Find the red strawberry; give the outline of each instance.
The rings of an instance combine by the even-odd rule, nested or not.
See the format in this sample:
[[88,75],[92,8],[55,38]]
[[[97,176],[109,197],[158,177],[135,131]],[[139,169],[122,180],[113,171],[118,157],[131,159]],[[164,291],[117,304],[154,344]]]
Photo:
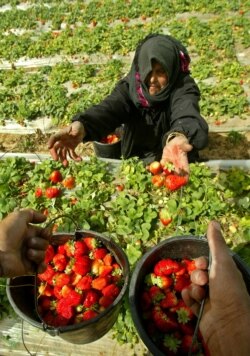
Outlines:
[[74,242],[73,240],[69,240],[64,244],[64,248],[65,252],[68,257],[73,257],[74,255],[75,250],[74,246]]
[[71,282],[72,286],[76,286],[79,281],[81,280],[82,276],[80,274],[72,273],[70,274],[71,278]]
[[168,293],[167,291],[165,298],[161,300],[160,305],[162,308],[166,309],[177,305],[178,303],[178,299],[175,293],[171,291],[169,291]]
[[113,266],[112,277],[113,282],[119,283],[122,279],[123,274],[122,271],[122,270],[119,264],[117,263],[115,263],[111,266]]
[[184,265],[188,273],[191,274],[192,272],[193,271],[197,269],[195,262],[195,260],[192,260],[185,258],[183,259],[182,259],[181,263]]
[[76,257],[81,255],[88,254],[89,250],[87,246],[83,240],[79,240],[74,242],[74,256]]
[[[192,344],[193,336],[191,335],[186,335],[188,334],[184,335],[183,334],[181,345],[181,350],[182,354],[188,354]],[[199,342],[195,341],[192,347],[192,354],[197,353],[199,349],[198,343]]]
[[58,300],[56,308],[57,313],[62,316],[66,319],[71,319],[73,315],[73,310],[72,306],[68,303],[67,299],[63,299],[65,298]]
[[164,299],[165,295],[163,291],[157,286],[152,286],[151,288],[150,286],[149,293],[153,303],[156,304],[156,303],[162,301],[160,300]]
[[160,210],[159,215],[161,223],[165,226],[169,225],[172,221],[172,216],[171,218],[170,214],[167,209],[164,208]]
[[183,334],[193,335],[194,333],[195,328],[195,324],[194,323],[189,321],[190,322],[184,323],[186,324],[180,323],[179,325],[180,329]]
[[113,270],[113,266],[101,265],[99,268],[99,276],[101,277],[106,276],[112,272]]
[[62,286],[66,285],[70,283],[70,276],[68,274],[62,273],[58,273],[54,275],[53,280],[54,285],[58,287],[64,287]]
[[181,339],[174,334],[172,333],[173,334],[168,334],[164,336],[163,342],[164,350],[165,351],[167,355],[171,355],[172,352],[174,356],[176,354],[177,354],[181,344]]
[[99,300],[99,305],[105,308],[106,308],[113,303],[114,300],[115,299],[109,296],[102,296]]
[[46,283],[42,283],[38,288],[38,295],[41,296],[41,295],[50,297],[54,295],[54,291],[52,287],[48,284]]
[[66,298],[70,293],[73,289],[69,286],[68,285],[64,285],[61,290],[61,294],[63,298]]
[[85,308],[89,308],[93,306],[93,305],[98,303],[100,296],[100,295],[97,290],[91,289],[92,290],[88,290],[85,297],[83,301],[83,304]]
[[152,161],[154,162],[150,163],[149,167],[149,171],[154,175],[159,174],[162,172],[162,164],[161,166],[160,162],[156,161]]
[[188,306],[184,305],[180,307],[176,310],[178,322],[181,324],[185,324],[191,320],[194,316],[193,312],[192,311]]
[[113,263],[113,257],[110,252],[109,254],[108,252],[108,255],[107,253],[103,259],[104,264],[107,265],[112,265]]
[[104,264],[103,261],[99,260],[94,260],[91,265],[91,273],[97,276],[99,275],[99,271],[100,267]]
[[92,284],[92,288],[99,290],[101,290],[109,284],[109,280],[106,275],[105,277],[98,277],[94,279],[93,278]]
[[115,298],[119,295],[120,291],[120,288],[115,284],[110,284],[108,285],[102,289],[102,293],[104,296],[108,296],[114,298]]
[[60,254],[66,254],[65,247],[65,246],[63,243],[62,245],[58,245],[57,248],[57,253]]
[[75,263],[73,264],[72,269],[74,272],[83,276],[90,272],[91,268],[91,259],[86,255],[82,255],[84,256],[79,256],[75,259]]
[[38,188],[40,187],[36,188],[35,193],[35,197],[38,198],[42,197],[43,196],[43,192],[42,188]]
[[154,267],[154,273],[158,276],[169,275],[176,272],[180,270],[181,267],[179,263],[178,262],[168,258],[169,259],[163,259],[156,263]]
[[151,181],[153,185],[159,188],[160,187],[164,185],[165,181],[165,177],[162,175],[159,174],[152,176]]
[[71,290],[65,299],[66,299],[69,305],[73,306],[77,306],[81,303],[82,297],[83,296],[74,290]]
[[98,314],[96,311],[92,310],[86,310],[82,315],[83,320],[89,320],[97,316]]
[[91,284],[92,284],[93,277],[89,275],[86,275],[84,276],[80,279],[76,285],[76,288],[80,290],[87,290],[91,288]]
[[43,296],[38,299],[39,309],[40,310],[43,312],[46,311],[51,310],[52,305],[51,302],[51,298],[46,296]]
[[187,176],[182,176],[175,174],[168,174],[170,175],[166,176],[165,182],[165,186],[171,191],[177,190],[178,189],[183,186],[187,184],[188,180]]
[[90,250],[93,250],[99,246],[99,242],[96,238],[92,237],[84,237],[83,239],[85,243]]
[[55,272],[51,265],[48,264],[46,269],[43,273],[39,274],[38,273],[38,278],[43,281],[45,281],[51,284],[52,284],[52,279],[55,273]]
[[182,275],[178,275],[175,280],[174,287],[173,287],[175,291],[180,292],[185,288],[189,286],[191,282],[188,274],[184,274]]
[[61,171],[56,170],[52,172],[49,178],[49,179],[52,183],[56,183],[61,182],[63,178],[61,173],[59,172]]
[[59,188],[55,187],[48,187],[45,192],[46,197],[50,199],[52,199],[60,196],[61,192],[61,190]]
[[57,253],[53,258],[54,269],[57,271],[62,271],[60,272],[64,271],[67,265],[67,261],[68,263],[66,256],[63,254],[61,254]]
[[93,256],[93,259],[102,259],[107,255],[108,251],[106,248],[99,247],[101,248],[97,248],[93,250],[91,255]]
[[45,262],[47,264],[51,261],[52,261],[53,258],[55,254],[54,249],[52,245],[49,245],[46,250],[45,255],[44,263]]
[[69,189],[73,189],[75,186],[75,178],[71,176],[68,177],[67,177],[62,181],[62,185],[66,188]]
[[145,279],[145,283],[149,286],[155,285],[159,287],[160,288],[164,289],[170,287],[173,283],[173,282],[172,278],[165,276],[158,276],[154,273],[149,273],[151,274],[146,275]]
[[178,329],[178,323],[174,316],[170,314],[168,315],[164,312],[163,311],[159,306],[155,306],[153,309],[152,313],[152,317],[155,324],[158,329],[162,332],[167,333],[171,331],[174,331]]

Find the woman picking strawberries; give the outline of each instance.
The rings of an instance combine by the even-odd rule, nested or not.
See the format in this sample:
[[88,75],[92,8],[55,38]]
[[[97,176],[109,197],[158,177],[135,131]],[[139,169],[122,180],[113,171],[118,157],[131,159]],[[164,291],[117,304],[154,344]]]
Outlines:
[[158,34],[150,34],[137,47],[130,71],[126,77],[120,80],[109,96],[104,99],[101,103],[75,115],[72,124],[51,136],[48,144],[53,159],[63,161],[66,165],[68,155],[75,160],[81,159],[74,150],[81,141],[98,141],[122,125],[124,129],[122,143],[122,157],[127,158],[136,156],[145,161],[146,164],[156,160],[164,162],[173,162],[177,172],[183,171],[189,173],[188,163],[198,159],[198,151],[202,149],[207,145],[208,137],[208,125],[200,114],[199,105],[200,94],[199,89],[190,74],[189,68],[190,58],[185,47],[178,41],[171,36]]

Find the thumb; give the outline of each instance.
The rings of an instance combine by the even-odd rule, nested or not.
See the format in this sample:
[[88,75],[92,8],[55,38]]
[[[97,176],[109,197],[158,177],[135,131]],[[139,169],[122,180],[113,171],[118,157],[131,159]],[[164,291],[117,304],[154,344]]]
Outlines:
[[207,237],[212,257],[213,262],[220,261],[226,259],[231,259],[230,255],[229,254],[229,250],[223,237],[221,230],[220,224],[216,221],[211,221],[208,226],[207,233]]

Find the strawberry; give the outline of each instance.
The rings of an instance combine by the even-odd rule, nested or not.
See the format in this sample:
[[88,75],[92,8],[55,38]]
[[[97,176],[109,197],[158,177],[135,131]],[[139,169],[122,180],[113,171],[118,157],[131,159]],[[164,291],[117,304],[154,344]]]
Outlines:
[[182,259],[181,263],[184,265],[188,273],[191,274],[193,270],[194,271],[197,268],[195,262],[195,260],[192,260],[185,258],[183,259]]
[[47,296],[43,296],[38,299],[39,306],[39,310],[44,311],[42,312],[47,311],[52,309],[51,298]]
[[180,292],[185,288],[189,286],[191,282],[188,274],[182,274],[184,275],[180,275],[176,276],[175,280],[174,287],[173,287],[175,291]]
[[99,271],[101,266],[104,264],[103,261],[99,260],[94,260],[91,265],[91,273],[97,276],[99,276]]
[[106,296],[110,297],[115,298],[119,295],[120,291],[120,288],[115,284],[110,284],[108,285],[102,289],[102,293],[105,297]]
[[48,245],[47,249],[46,250],[45,255],[44,262],[47,264],[52,261],[53,257],[54,257],[55,253],[54,249],[52,245]]
[[113,263],[113,255],[112,257],[111,253],[109,253],[105,255],[103,259],[104,264],[107,265],[112,265]]
[[63,244],[59,245],[57,247],[57,253],[60,254],[66,254],[65,247],[65,245]]
[[182,323],[179,324],[180,331],[184,334],[193,335],[194,333],[195,327],[195,323],[188,321],[188,322],[184,324]]
[[61,192],[61,190],[59,188],[55,187],[48,187],[45,192],[46,197],[50,199],[52,199],[60,196]]
[[167,291],[165,298],[161,300],[160,305],[162,308],[166,309],[177,305],[178,303],[178,299],[176,295],[173,291],[169,291],[168,293]]
[[52,261],[54,265],[54,269],[57,271],[64,271],[66,267],[67,263],[67,259],[65,255],[64,254],[60,254],[58,253],[54,256]]
[[93,256],[93,259],[102,259],[107,255],[108,251],[106,248],[99,247],[101,248],[97,248],[92,251],[91,256]]
[[81,303],[82,297],[82,295],[74,290],[71,290],[68,294],[66,298],[63,299],[67,300],[67,303],[72,306],[77,306]]
[[97,290],[91,289],[89,290],[88,290],[85,297],[83,301],[83,306],[86,308],[90,308],[94,306],[94,305],[98,303],[100,296],[100,295]]
[[61,173],[59,172],[61,171],[55,170],[51,173],[51,174],[49,178],[49,180],[53,183],[57,183],[61,182],[63,178]]
[[175,334],[167,334],[166,336],[165,334],[163,341],[163,345],[167,355],[169,355],[171,351],[173,354],[177,354],[178,351],[180,347],[181,343],[181,339],[175,336]]
[[68,274],[62,273],[58,273],[54,275],[53,280],[53,284],[58,287],[64,287],[62,286],[66,285],[70,283],[70,276]]
[[87,237],[89,236],[83,238],[83,239],[85,243],[89,249],[89,250],[93,250],[99,246],[99,242],[96,238],[92,237]]
[[96,311],[92,310],[86,310],[82,315],[82,319],[85,320],[89,320],[97,316],[98,314]]
[[42,188],[38,187],[37,189],[36,187],[35,193],[35,197],[38,198],[42,197],[43,196],[43,192]]
[[182,300],[181,303],[182,301],[184,305],[181,305],[182,303],[177,306],[177,310],[176,310],[178,322],[181,324],[185,324],[191,320],[194,316],[194,315],[191,309],[187,306],[185,304]]
[[158,188],[163,186],[165,182],[165,177],[163,175],[157,174],[155,175],[153,175],[151,179],[152,184],[156,187]]
[[88,254],[89,250],[87,246],[83,240],[78,240],[74,242],[74,257],[80,256],[81,255]]
[[99,271],[99,276],[102,277],[106,276],[112,272],[113,270],[113,266],[101,265],[100,264]]
[[169,225],[172,221],[172,216],[171,218],[170,214],[166,208],[164,208],[160,210],[159,215],[161,223],[165,226]]
[[152,317],[155,324],[158,329],[162,332],[166,333],[177,330],[178,328],[178,323],[174,316],[171,314],[168,315],[167,313],[163,312],[163,311],[159,306],[155,306],[153,309],[152,313]]
[[86,275],[84,276],[80,279],[76,285],[76,289],[83,290],[87,290],[91,288],[91,284],[92,284],[93,277],[89,275]]
[[147,274],[145,278],[145,283],[149,286],[155,285],[159,287],[160,288],[164,289],[170,287],[173,283],[173,282],[172,278],[165,276],[158,276],[154,273],[149,273],[151,274]]
[[166,176],[173,173],[174,171],[174,167],[172,163],[166,163],[162,165],[163,173],[165,176]]
[[164,299],[165,295],[163,291],[157,286],[151,286],[149,290],[149,294],[153,303],[155,304],[159,302],[163,299]]
[[63,298],[65,298],[70,294],[73,289],[69,286],[68,285],[64,285],[61,290],[61,294]]
[[45,281],[51,284],[52,284],[52,279],[55,273],[55,272],[51,265],[48,264],[46,269],[43,273],[39,274],[38,273],[38,277],[41,281]]
[[73,315],[73,310],[72,306],[68,303],[67,299],[63,299],[65,298],[58,300],[56,308],[57,313],[66,319],[71,319]]
[[48,284],[47,283],[43,283],[41,284],[40,285],[38,289],[38,293],[39,297],[41,295],[49,297],[53,296],[54,294],[53,288]]
[[109,296],[105,296],[103,295],[99,300],[99,305],[102,307],[106,308],[113,303],[114,300],[115,299]]
[[91,259],[86,255],[82,255],[84,256],[78,256],[78,257],[74,259],[74,263],[72,267],[72,269],[74,272],[83,276],[90,272],[91,268]]
[[168,258],[167,259],[163,259],[156,263],[154,267],[154,273],[158,276],[169,275],[176,272],[180,270],[181,267],[179,263],[178,262]]
[[165,185],[170,191],[174,191],[187,184],[188,180],[187,176],[182,176],[175,174],[169,174],[165,179]]
[[64,249],[67,256],[69,257],[73,257],[74,255],[75,249],[74,245],[74,241],[72,240],[68,240],[64,245]]
[[80,274],[72,273],[70,274],[71,278],[71,282],[72,286],[76,286],[79,281],[81,280],[82,276]]
[[162,171],[162,164],[161,166],[160,162],[156,161],[152,161],[154,162],[150,163],[149,167],[149,171],[154,175],[160,174]]
[[107,276],[103,277],[98,277],[94,279],[93,278],[92,284],[92,288],[102,291],[101,290],[108,285],[109,281],[107,277]]
[[[181,349],[182,354],[188,354],[192,344],[193,336],[191,335],[183,335],[181,343],[180,351]],[[198,343],[199,342],[195,341],[192,347],[192,354],[197,353],[199,349]]]
[[122,270],[119,264],[117,263],[115,263],[111,266],[113,266],[112,278],[113,282],[119,283],[122,279],[123,274],[122,271]]
[[70,177],[66,177],[62,182],[62,184],[65,188],[69,189],[73,189],[75,186],[75,178],[72,176],[68,176]]

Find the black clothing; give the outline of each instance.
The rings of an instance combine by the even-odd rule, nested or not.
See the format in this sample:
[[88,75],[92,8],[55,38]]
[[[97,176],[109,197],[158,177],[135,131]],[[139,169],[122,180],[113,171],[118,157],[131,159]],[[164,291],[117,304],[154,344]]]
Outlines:
[[[171,132],[180,132],[185,134],[194,148],[189,157],[190,161],[196,160],[198,151],[207,145],[208,135],[208,125],[200,114],[198,104],[200,97],[199,89],[189,73],[188,68],[189,58],[183,46],[181,48],[181,57],[178,56],[180,43],[169,36],[157,35],[152,35],[138,47],[129,74],[117,84],[112,93],[99,104],[87,109],[84,113],[80,113],[74,116],[73,121],[82,121],[87,134],[83,141],[99,141],[124,123],[124,132],[122,140],[122,157],[127,158],[136,156],[148,162],[161,159],[163,147],[165,146],[167,137]],[[146,78],[151,70],[151,58],[158,60],[167,72],[169,80],[168,85],[159,93],[153,96],[149,95],[145,83],[141,82],[141,78]],[[164,54],[167,50],[167,55],[164,63]],[[139,73],[139,66],[144,67]],[[143,57],[139,57],[142,50]],[[172,74],[168,74],[171,69]],[[165,47],[162,45],[166,42]]]

